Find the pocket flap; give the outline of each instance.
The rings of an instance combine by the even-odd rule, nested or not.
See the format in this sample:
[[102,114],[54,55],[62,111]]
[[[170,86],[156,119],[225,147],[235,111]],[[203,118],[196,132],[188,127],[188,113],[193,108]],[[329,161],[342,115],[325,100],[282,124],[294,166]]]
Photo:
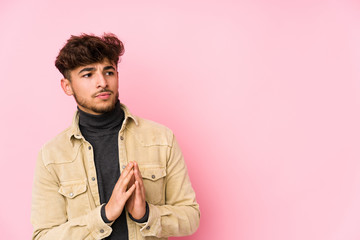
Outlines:
[[84,193],[86,191],[87,187],[86,183],[84,182],[80,182],[82,183],[72,183],[62,184],[59,189],[58,192],[68,198],[74,198],[80,194]]
[[145,179],[149,179],[150,180],[155,181],[166,176],[166,172],[165,168],[161,167],[163,168],[155,167],[157,168],[146,168],[140,169],[142,177]]

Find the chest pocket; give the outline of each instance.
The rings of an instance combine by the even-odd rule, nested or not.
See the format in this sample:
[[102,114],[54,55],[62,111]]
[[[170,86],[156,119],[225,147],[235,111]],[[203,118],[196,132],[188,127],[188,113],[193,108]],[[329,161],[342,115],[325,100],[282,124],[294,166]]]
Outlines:
[[146,166],[142,167],[140,165],[140,171],[142,176],[145,189],[146,199],[149,203],[156,204],[164,204],[165,202],[165,185],[166,169],[163,167],[144,167]]
[[90,207],[89,198],[87,192],[87,185],[85,179],[80,181],[62,182],[58,192],[66,198],[67,207],[66,205],[66,207],[68,218],[69,219],[84,215],[90,211]]

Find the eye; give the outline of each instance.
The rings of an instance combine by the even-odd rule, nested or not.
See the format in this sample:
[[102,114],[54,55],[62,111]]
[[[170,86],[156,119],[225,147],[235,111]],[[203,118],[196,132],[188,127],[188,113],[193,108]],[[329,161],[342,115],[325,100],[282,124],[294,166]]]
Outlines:
[[106,72],[105,75],[110,76],[114,75],[114,72]]
[[81,77],[88,78],[92,76],[92,74],[90,73],[86,74],[85,74]]

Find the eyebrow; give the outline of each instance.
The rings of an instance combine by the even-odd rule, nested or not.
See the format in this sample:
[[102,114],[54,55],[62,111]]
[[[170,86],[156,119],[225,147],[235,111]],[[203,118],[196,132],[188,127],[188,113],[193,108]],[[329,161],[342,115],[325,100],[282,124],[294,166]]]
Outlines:
[[83,68],[78,74],[83,73],[81,72],[86,72],[95,70],[95,68],[91,67],[87,68]]
[[[95,68],[93,67],[87,67],[89,68],[84,68],[77,74],[81,74],[83,72],[90,72],[95,70]],[[116,69],[112,66],[107,66],[102,70],[107,70],[111,69],[115,71]]]
[[112,66],[106,66],[106,68],[105,66],[103,70],[107,70],[111,69],[115,71],[116,69]]

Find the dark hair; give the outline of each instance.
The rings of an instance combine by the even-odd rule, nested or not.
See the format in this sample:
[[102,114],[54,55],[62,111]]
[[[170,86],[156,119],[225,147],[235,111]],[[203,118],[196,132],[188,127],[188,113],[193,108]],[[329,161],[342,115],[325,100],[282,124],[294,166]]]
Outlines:
[[65,78],[70,79],[70,71],[78,67],[100,62],[106,59],[117,65],[120,56],[124,55],[124,46],[122,42],[117,38],[117,36],[111,33],[106,33],[100,37],[94,35],[82,34],[80,36],[76,36],[72,35],[65,45],[60,51],[55,61],[55,65]]

